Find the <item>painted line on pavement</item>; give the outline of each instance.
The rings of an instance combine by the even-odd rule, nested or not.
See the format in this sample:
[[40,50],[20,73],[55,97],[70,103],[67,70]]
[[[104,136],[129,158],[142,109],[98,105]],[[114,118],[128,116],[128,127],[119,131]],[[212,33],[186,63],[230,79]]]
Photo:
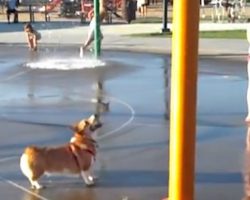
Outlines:
[[[15,182],[5,178],[1,176],[0,175],[0,180],[1,180],[13,186],[14,187],[19,189],[36,197],[41,200],[50,200],[46,198],[29,190]],[[18,156],[10,156],[12,157],[7,157],[0,159],[0,163],[3,162],[7,162],[5,161],[12,160],[18,158]]]

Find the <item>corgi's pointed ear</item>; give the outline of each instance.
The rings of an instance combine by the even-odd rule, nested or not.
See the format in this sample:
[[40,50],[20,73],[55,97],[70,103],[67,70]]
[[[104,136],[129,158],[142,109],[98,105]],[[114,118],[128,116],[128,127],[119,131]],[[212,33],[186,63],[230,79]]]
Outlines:
[[77,123],[77,130],[79,131],[83,131],[86,127],[87,124],[85,119],[81,120],[81,121]]
[[94,122],[96,119],[97,118],[95,114],[91,115],[88,119],[88,121],[90,124],[94,123]]

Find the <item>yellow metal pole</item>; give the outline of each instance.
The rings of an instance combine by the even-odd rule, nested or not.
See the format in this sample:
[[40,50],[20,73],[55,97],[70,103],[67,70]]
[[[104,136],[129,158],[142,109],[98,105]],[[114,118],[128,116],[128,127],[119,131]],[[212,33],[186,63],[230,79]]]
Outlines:
[[172,54],[171,85],[170,121],[170,150],[169,173],[169,200],[194,200],[194,182],[195,160],[196,110],[197,82],[198,45],[199,13],[199,0],[174,0],[173,11],[173,23]]

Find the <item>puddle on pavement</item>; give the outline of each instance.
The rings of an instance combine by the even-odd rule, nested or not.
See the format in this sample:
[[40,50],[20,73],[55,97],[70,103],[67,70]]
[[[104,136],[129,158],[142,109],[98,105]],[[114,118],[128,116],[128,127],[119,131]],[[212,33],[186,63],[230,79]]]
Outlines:
[[[112,96],[113,92],[117,93],[120,97],[124,98],[134,99],[130,102],[137,102],[133,97],[139,90],[142,97],[154,101],[154,94],[161,102],[159,111],[163,108],[167,113],[165,99],[169,97],[169,88],[165,88],[169,85],[169,67],[170,59],[158,55],[138,53],[108,51],[103,53],[101,60],[96,60],[89,55],[80,60],[78,49],[74,47],[41,47],[40,53],[28,52],[26,48],[21,46],[14,47],[6,46],[3,55],[0,55],[1,72],[0,77],[0,88],[1,92],[0,99],[0,104],[5,106],[5,109],[9,110],[13,104],[13,107],[32,108],[40,106],[54,107],[80,105],[91,108],[88,112],[94,109],[90,100],[96,98],[97,92],[96,87],[100,82],[106,86],[105,91],[101,91],[102,97],[106,95]],[[227,70],[222,73],[221,68],[227,68],[223,64],[223,60],[205,58],[201,60],[198,86],[198,111],[202,119],[208,114],[219,109],[223,113],[230,109],[237,108],[239,114],[245,113],[244,98],[247,81],[245,76],[232,75]],[[219,67],[209,65],[210,62],[214,65],[218,62],[221,64],[220,69],[215,69]],[[231,99],[230,103],[224,103],[227,99]],[[225,61],[226,66],[231,62]]]
[[[62,128],[81,118],[100,111],[104,122],[103,135],[108,134],[112,136],[119,132],[118,137],[112,137],[102,143],[106,148],[103,153],[107,155],[108,161],[102,169],[104,174],[96,187],[92,189],[86,188],[79,180],[71,179],[55,179],[51,182],[46,179],[49,186],[48,190],[43,190],[37,193],[46,199],[56,199],[71,200],[86,199],[90,200],[105,199],[114,200],[133,197],[147,198],[147,194],[159,194],[158,189],[165,192],[166,180],[166,166],[161,163],[158,169],[152,168],[144,169],[143,167],[149,163],[166,162],[162,158],[166,158],[165,152],[166,136],[168,120],[164,118],[167,111],[166,99],[169,98],[169,90],[165,87],[169,85],[169,57],[164,58],[158,55],[111,51],[103,52],[103,58],[106,64],[105,66],[90,68],[65,70],[51,69],[42,69],[43,63],[39,69],[26,67],[27,63],[41,63],[45,58],[53,59],[58,58],[67,60],[66,65],[72,64],[68,58],[79,59],[75,56],[79,53],[77,48],[69,47],[42,47],[40,56],[30,55],[26,47],[6,47],[0,57],[0,103],[1,119],[6,129],[13,131],[19,127],[22,135],[22,145],[32,141],[50,143],[65,141],[65,132],[61,134]],[[207,59],[202,62],[198,82],[198,142],[203,142],[204,146],[219,138],[233,136],[233,141],[240,142],[242,134],[235,134],[233,127],[240,133],[246,110],[245,100],[247,81],[244,74],[243,67],[236,69],[241,71],[236,74],[226,71],[229,62],[225,62],[224,66],[211,66],[211,60]],[[8,179],[27,188],[29,183],[17,171],[18,165],[12,161]],[[24,200],[39,199],[35,194],[23,192],[21,195]],[[31,126],[37,135],[36,140],[23,130],[30,130]],[[134,163],[139,170],[132,169],[128,170],[127,163]],[[8,148],[11,143],[5,145],[2,153],[10,153]],[[104,103],[109,101],[109,109],[105,109],[100,102]],[[209,182],[208,176],[202,178],[203,185]],[[218,177],[214,175],[213,182],[217,181]],[[15,148],[19,149],[21,144],[17,143]],[[155,154],[158,161],[152,160]],[[107,151],[111,147],[117,150]],[[42,140],[37,132],[41,134],[44,140]],[[66,64],[60,60],[58,64]],[[18,151],[13,148],[11,153]],[[51,135],[58,136],[51,139]],[[150,151],[145,152],[150,146]],[[223,65],[223,59],[219,64]],[[222,133],[217,133],[218,129]]]

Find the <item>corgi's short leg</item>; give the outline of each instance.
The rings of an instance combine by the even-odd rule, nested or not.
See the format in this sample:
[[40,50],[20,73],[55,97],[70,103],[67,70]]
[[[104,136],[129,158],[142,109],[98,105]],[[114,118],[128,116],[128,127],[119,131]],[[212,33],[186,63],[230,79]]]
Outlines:
[[81,171],[81,175],[85,182],[87,186],[91,186],[94,185],[94,179],[91,175],[90,171]]
[[24,153],[21,157],[20,162],[20,167],[23,174],[27,177],[31,184],[31,187],[35,189],[40,189],[44,187],[42,186],[38,183],[38,179],[43,175],[43,170],[38,168],[34,168],[32,169],[30,165],[28,160],[28,156],[25,154]]
[[95,171],[98,171],[94,169],[94,167],[98,166],[93,164],[96,162],[92,157],[91,165],[88,171],[89,171],[90,176],[94,179],[92,180],[97,180],[98,178],[98,177],[95,173]]
[[45,187],[41,185],[40,185],[37,180],[33,180],[29,179],[29,180],[31,184],[32,189],[41,189]]
[[92,168],[91,169],[90,167],[89,172],[91,178],[92,176],[93,180],[97,180],[98,178],[98,176],[97,176]]

